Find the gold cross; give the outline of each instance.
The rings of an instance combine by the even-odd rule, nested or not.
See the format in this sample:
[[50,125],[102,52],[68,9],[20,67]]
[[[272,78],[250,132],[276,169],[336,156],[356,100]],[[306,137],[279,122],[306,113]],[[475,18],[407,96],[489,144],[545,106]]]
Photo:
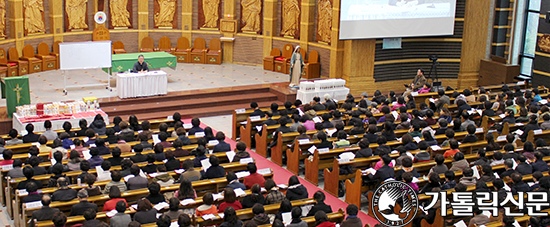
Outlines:
[[21,94],[19,93],[23,90],[20,86],[19,88],[19,84],[17,84],[15,88],[12,90],[16,92],[17,102],[18,105],[19,103],[21,98]]
[[166,64],[166,65],[171,66],[173,63],[174,62],[168,61]]

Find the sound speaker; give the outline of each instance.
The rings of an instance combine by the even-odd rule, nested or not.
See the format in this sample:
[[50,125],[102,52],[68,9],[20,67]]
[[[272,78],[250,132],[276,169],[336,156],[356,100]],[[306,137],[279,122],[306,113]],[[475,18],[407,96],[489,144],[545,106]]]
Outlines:
[[550,11],[547,11],[546,14],[545,19],[546,23],[550,23]]

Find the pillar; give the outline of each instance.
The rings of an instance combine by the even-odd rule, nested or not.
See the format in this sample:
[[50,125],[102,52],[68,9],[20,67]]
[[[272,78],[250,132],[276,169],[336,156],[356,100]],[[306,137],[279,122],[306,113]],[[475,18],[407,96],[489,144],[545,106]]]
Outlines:
[[332,28],[330,53],[330,69],[329,78],[342,78],[343,63],[344,55],[344,41],[340,41],[339,38],[340,16],[340,0],[333,0],[333,9]]
[[[64,5],[62,0],[49,0],[49,9],[50,31],[53,35],[54,42],[57,41],[63,41],[64,24],[63,22],[64,18],[63,11],[63,7]],[[94,24],[96,23],[92,21],[88,23],[90,24]]]
[[22,39],[24,36],[24,29],[23,8],[23,4],[22,0],[8,0],[9,20],[10,26],[10,30],[9,34],[10,38],[14,39],[16,48],[21,52],[23,48],[24,44],[24,40]]
[[149,4],[148,0],[137,0],[138,2],[138,26],[137,24],[138,32],[138,50],[140,46],[141,48],[141,43],[142,39],[148,36],[149,24]]
[[192,31],[192,22],[193,4],[193,0],[182,0],[182,11],[181,9],[182,15],[182,22],[181,20],[182,28],[182,37],[186,37],[190,42],[190,46],[192,46],[192,41],[193,43],[191,29]]
[[[237,4],[235,0],[225,0],[224,3],[224,15],[221,17],[227,20],[235,20],[236,16],[235,17],[236,9],[235,10],[236,4]],[[222,59],[224,63],[231,63],[233,62],[234,42],[223,42],[223,57]],[[222,32],[223,37],[234,37],[235,33],[227,32]],[[236,20],[235,23],[239,23]]]
[[376,40],[374,39],[364,39],[362,40],[348,40],[344,41],[344,56],[342,60],[342,77],[340,78],[347,80],[346,86],[350,89],[350,93],[356,94],[366,91],[370,93],[376,89],[374,82],[374,64]]
[[491,9],[491,1],[466,1],[462,47],[460,68],[458,78],[458,89],[463,89],[472,86],[477,86],[477,82],[479,76],[480,60],[485,58],[487,50],[489,31],[489,26],[492,24],[489,19]]
[[306,51],[307,54],[308,48],[308,42],[313,40],[314,35],[315,35],[314,31],[315,15],[316,7],[315,0],[301,0],[301,11],[300,34],[300,47]]
[[264,0],[264,18],[263,29],[264,27],[263,36],[263,57],[269,56],[273,45],[273,37],[276,33],[277,21],[277,0]]

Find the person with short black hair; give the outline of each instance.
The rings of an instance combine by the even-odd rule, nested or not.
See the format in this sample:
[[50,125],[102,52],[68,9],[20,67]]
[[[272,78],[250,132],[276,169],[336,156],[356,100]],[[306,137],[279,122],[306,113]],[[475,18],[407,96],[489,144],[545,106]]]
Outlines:
[[12,129],[9,130],[8,135],[10,139],[6,141],[5,145],[9,146],[12,145],[22,144],[23,142],[23,140],[18,138],[18,132],[17,130],[12,128]]
[[149,71],[148,64],[148,63],[144,61],[144,55],[140,54],[138,57],[138,61],[134,63],[132,70],[132,72],[137,73],[142,73],[147,72]]
[[527,160],[527,159],[524,155],[520,154],[518,157],[518,164],[515,170],[519,173],[523,175],[528,175],[533,173],[533,170],[531,165],[526,162]]
[[72,216],[83,215],[86,210],[91,208],[92,209],[97,210],[98,206],[95,204],[88,201],[88,193],[86,189],[81,189],[77,194],[78,200],[79,198],[79,203],[72,206],[69,216]]
[[105,194],[109,194],[111,188],[114,187],[118,187],[121,192],[123,192],[127,191],[127,187],[125,183],[122,180],[121,182],[122,176],[120,170],[115,170],[111,171],[111,181],[105,185],[105,187],[102,193]]
[[133,220],[131,220],[131,216],[129,214],[125,214],[125,211],[127,207],[127,204],[123,201],[118,201],[116,204],[115,208],[117,212],[114,216],[110,218],[110,227],[128,227],[129,223]]
[[195,135],[196,132],[204,132],[204,131],[200,126],[201,123],[199,118],[193,118],[191,121],[192,127],[193,128],[189,129],[188,134],[189,136],[194,135]]
[[95,168],[96,166],[100,166],[101,164],[104,160],[99,154],[99,151],[97,147],[92,147],[90,148],[90,152],[91,158],[87,161],[89,161],[91,168]]
[[357,216],[359,209],[356,205],[352,204],[349,204],[346,208],[346,212],[348,216],[341,224],[340,226],[343,227],[361,227],[363,226],[360,218],[357,217]]
[[222,152],[227,152],[231,150],[231,148],[230,144],[226,143],[225,140],[226,137],[224,133],[220,131],[218,131],[215,137],[218,142],[218,144],[214,146],[213,151],[213,153]]
[[68,180],[65,177],[61,177],[57,179],[57,184],[59,188],[53,193],[51,197],[52,201],[69,201],[75,199],[77,196],[77,192],[75,189],[69,188],[68,184]]
[[25,130],[27,131],[27,135],[23,136],[23,143],[30,143],[37,142],[40,136],[40,135],[34,133],[34,125],[30,123],[25,126]]
[[448,170],[453,171],[462,171],[465,169],[470,168],[469,165],[468,161],[464,158],[464,154],[461,152],[457,152],[453,157],[453,161],[450,169]]
[[395,172],[395,180],[400,181],[402,181],[402,175],[405,173],[410,172],[415,177],[420,177],[420,175],[417,171],[416,168],[413,167],[413,160],[409,157],[405,157],[402,161],[402,168]]
[[22,198],[22,202],[25,203],[37,201],[39,201],[42,199],[42,195],[41,195],[36,191],[38,190],[37,185],[33,182],[29,182],[26,184],[26,188],[25,188],[28,194],[28,195]]
[[268,192],[265,198],[265,204],[274,204],[281,203],[286,198],[284,193],[280,192],[278,187],[277,187],[275,182],[271,179],[269,179],[265,181],[265,188],[267,191]]
[[455,179],[455,175],[454,171],[447,171],[444,173],[445,177],[445,181],[441,187],[441,190],[453,189],[456,185]]
[[265,117],[265,113],[261,110],[256,102],[252,102],[251,104],[250,102],[250,107],[254,110],[250,115],[251,117],[256,116],[260,116],[261,118]]
[[243,183],[239,182],[239,180],[234,172],[231,171],[227,173],[226,178],[226,179],[228,183],[227,187],[234,189],[241,188],[239,189],[246,190],[246,186]]
[[[58,213],[64,214],[60,212],[61,211],[57,208],[52,208],[49,206],[51,202],[51,198],[49,194],[45,194],[41,196],[41,200],[42,206],[40,209],[36,210],[32,213],[30,226],[34,226],[35,222],[35,221],[39,221],[52,220],[54,216],[59,215]],[[59,224],[60,221],[58,217],[56,220]],[[65,216],[65,220],[66,222],[66,218]],[[56,223],[55,221],[54,224]]]
[[46,137],[48,141],[51,141],[57,138],[58,138],[58,134],[54,131],[51,130],[52,126],[52,124],[50,120],[46,120],[43,125],[45,129],[45,130],[41,135]]
[[18,183],[16,189],[26,189],[26,184],[29,182],[34,182],[40,190],[41,187],[42,189],[42,182],[38,180],[33,179],[34,173],[34,172],[33,168],[29,166],[25,166],[23,169],[23,173],[26,178],[27,179]]
[[151,182],[148,186],[149,194],[147,197],[144,198],[148,199],[152,204],[157,204],[161,202],[166,202],[164,197],[160,192],[161,187],[159,183],[155,182]]
[[324,192],[319,190],[320,191],[315,192],[313,196],[313,200],[314,199],[316,203],[311,209],[308,213],[307,216],[313,216],[319,211],[323,211],[326,213],[332,213],[332,209],[330,205],[325,204],[325,196]]
[[251,220],[251,222],[257,223],[255,224],[258,225],[270,224],[270,220],[269,216],[265,213],[265,209],[264,209],[263,205],[259,204],[255,204],[252,209],[252,214],[253,212],[254,216]]
[[261,188],[259,184],[254,184],[250,190],[251,190],[251,194],[247,195],[243,198],[241,203],[243,208],[249,208],[253,207],[254,204],[258,203],[263,205],[265,203],[265,199],[261,192]]
[[19,178],[24,177],[22,166],[22,161],[19,159],[15,159],[12,164],[13,168],[8,171],[7,175],[13,179],[15,178]]
[[389,155],[385,154],[381,157],[382,163],[381,161],[382,167],[378,169],[374,175],[370,173],[367,176],[370,181],[376,181],[378,185],[382,182],[389,178],[394,178],[395,176],[395,170],[391,167],[389,166],[392,160],[392,159]]
[[219,158],[217,157],[218,156],[212,155],[209,157],[209,161],[211,165],[206,171],[204,177],[206,179],[213,179],[223,177],[225,176],[225,171],[224,167],[220,166],[219,163]]

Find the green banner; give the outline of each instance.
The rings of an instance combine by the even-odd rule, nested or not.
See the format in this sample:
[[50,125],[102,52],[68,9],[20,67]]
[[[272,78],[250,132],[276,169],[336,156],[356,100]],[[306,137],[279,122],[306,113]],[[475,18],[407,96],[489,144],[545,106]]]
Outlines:
[[143,55],[148,65],[149,69],[156,69],[166,67],[170,67],[175,68],[177,64],[177,60],[176,56],[170,54],[165,52],[141,52],[143,53],[138,53],[116,54],[112,55],[112,72],[121,72],[126,71],[133,68],[134,63],[138,61],[138,56]]
[[16,106],[18,106],[30,104],[30,96],[29,81],[27,76],[19,76],[17,77],[6,77],[2,79],[1,87],[2,91],[2,98],[6,98],[7,103],[7,107],[8,117],[12,118],[13,113],[16,112]]

